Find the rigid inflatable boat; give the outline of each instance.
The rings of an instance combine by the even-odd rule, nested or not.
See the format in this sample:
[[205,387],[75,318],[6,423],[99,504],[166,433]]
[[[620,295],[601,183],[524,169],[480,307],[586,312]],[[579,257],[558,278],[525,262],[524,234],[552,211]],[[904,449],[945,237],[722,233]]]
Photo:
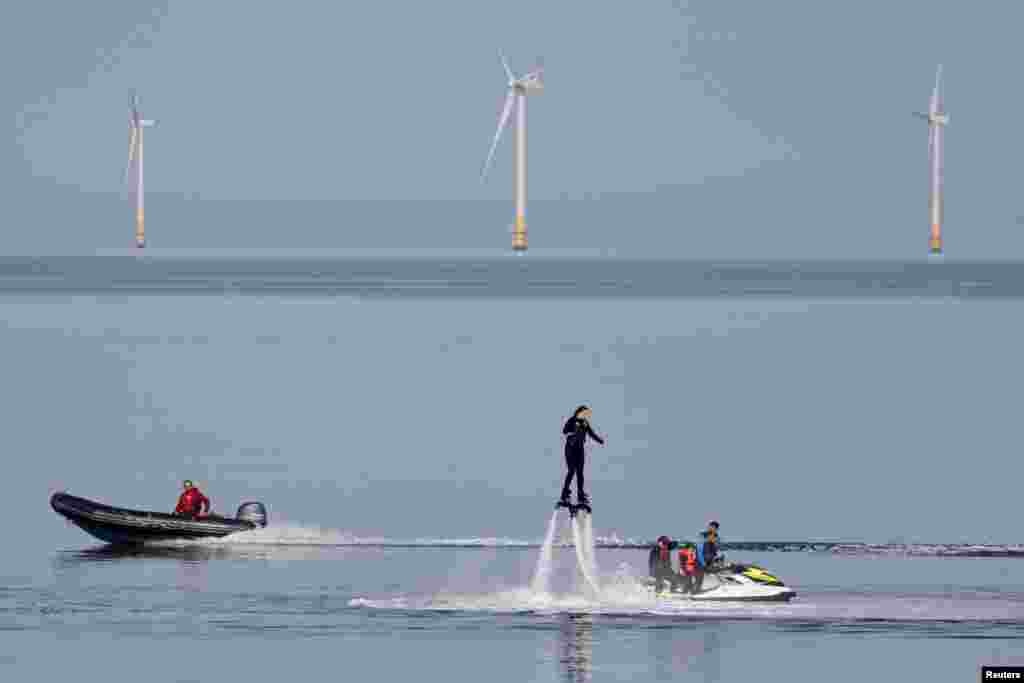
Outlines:
[[62,492],[51,495],[50,504],[54,510],[93,536],[110,544],[140,544],[172,540],[191,540],[222,537],[235,533],[265,527],[267,523],[266,507],[260,502],[244,502],[240,505],[234,518],[212,515],[190,517],[161,512],[141,511],[114,507]]

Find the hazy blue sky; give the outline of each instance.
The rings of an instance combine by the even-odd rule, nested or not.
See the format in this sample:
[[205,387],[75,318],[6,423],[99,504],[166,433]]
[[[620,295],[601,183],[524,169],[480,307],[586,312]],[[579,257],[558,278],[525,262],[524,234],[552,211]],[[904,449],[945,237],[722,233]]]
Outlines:
[[[658,210],[707,229],[683,232],[670,220],[650,229],[673,250],[698,250],[724,229],[736,230],[734,243],[755,241],[767,229],[783,254],[813,241],[821,254],[844,255],[866,240],[880,256],[922,254],[927,237],[927,129],[909,112],[926,107],[937,61],[945,62],[950,124],[947,137],[947,242],[954,256],[1024,256],[1016,188],[1020,144],[1004,121],[1024,105],[1016,84],[1021,56],[1018,34],[1024,8],[1012,3],[856,2],[542,2],[286,3],[200,2],[8,3],[0,11],[0,54],[8,66],[0,105],[12,133],[0,170],[14,196],[7,204],[3,244],[19,244],[14,225],[27,225],[39,204],[68,202],[76,191],[117,196],[126,155],[128,88],[139,87],[145,114],[162,122],[147,138],[147,184],[152,192],[203,199],[503,199],[511,196],[511,140],[500,149],[492,177],[484,188],[477,181],[504,94],[504,77],[496,52],[503,47],[518,72],[544,57],[548,90],[530,102],[531,198],[543,199],[657,191],[664,197],[697,197],[712,178],[718,200]],[[80,233],[80,225],[46,225],[47,234]],[[399,231],[379,235],[383,244],[404,243]],[[193,236],[176,245],[209,246]]]

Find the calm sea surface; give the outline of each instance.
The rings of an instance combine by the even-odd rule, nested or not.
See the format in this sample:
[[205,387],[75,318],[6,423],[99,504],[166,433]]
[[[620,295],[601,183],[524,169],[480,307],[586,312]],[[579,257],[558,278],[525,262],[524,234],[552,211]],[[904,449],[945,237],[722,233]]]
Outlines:
[[[1024,278],[1017,264],[627,262],[596,259],[247,259],[107,256],[0,260],[0,410],[4,416],[6,552],[0,567],[0,678],[18,682],[94,677],[110,681],[309,680],[327,677],[390,680],[436,675],[451,680],[899,680],[976,681],[981,664],[1024,664],[1024,575],[1020,531],[1018,433]],[[253,498],[270,508],[269,528],[214,542],[123,551],[106,548],[53,513],[47,499],[56,489],[130,508],[170,510],[184,478],[195,478],[222,514]],[[729,556],[767,566],[799,592],[790,605],[687,605],[656,600],[641,587],[648,541],[661,534],[692,539],[711,516],[720,520]],[[549,595],[529,588],[563,468],[559,430],[565,415],[583,401],[594,406],[594,425],[609,441],[587,455],[600,592],[582,585],[564,522]]]

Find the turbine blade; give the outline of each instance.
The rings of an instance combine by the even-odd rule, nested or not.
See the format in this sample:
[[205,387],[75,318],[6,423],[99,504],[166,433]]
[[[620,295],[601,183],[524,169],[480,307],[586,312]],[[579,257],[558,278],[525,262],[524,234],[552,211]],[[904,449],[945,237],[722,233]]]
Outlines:
[[941,99],[940,86],[942,71],[942,66],[941,64],[937,66],[936,79],[930,103],[930,110],[932,114],[936,113],[941,111]]
[[503,110],[499,119],[498,126],[486,161],[481,176],[481,183],[485,178],[492,160],[503,129],[509,118],[514,101],[515,96],[514,91],[510,89],[506,97]]
[[503,53],[499,50],[499,55],[503,65],[505,72],[510,83],[516,80],[511,70]]
[[543,60],[538,59],[535,63],[534,68],[524,76],[524,78],[535,77],[539,78],[544,70]]
[[130,131],[128,162],[125,169],[123,182],[127,184],[129,180],[129,177],[132,165],[135,160],[135,156],[137,145],[137,128],[131,125]]

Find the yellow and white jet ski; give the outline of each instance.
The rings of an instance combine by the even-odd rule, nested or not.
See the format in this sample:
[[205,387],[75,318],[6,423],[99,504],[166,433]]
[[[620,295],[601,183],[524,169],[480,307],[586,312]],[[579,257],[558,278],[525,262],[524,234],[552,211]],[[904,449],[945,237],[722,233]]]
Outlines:
[[[747,602],[751,601],[786,602],[796,596],[796,591],[785,585],[783,581],[763,568],[752,564],[722,563],[710,567],[704,576],[700,591],[695,594],[687,593],[663,580],[657,588],[657,593],[660,598],[676,600]],[[647,581],[654,591],[657,582],[650,577]]]

